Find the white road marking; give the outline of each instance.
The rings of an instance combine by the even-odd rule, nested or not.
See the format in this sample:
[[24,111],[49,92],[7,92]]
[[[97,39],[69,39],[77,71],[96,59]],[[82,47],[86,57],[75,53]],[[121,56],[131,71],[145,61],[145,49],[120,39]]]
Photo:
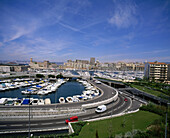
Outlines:
[[42,125],[49,125],[54,123],[42,123]]
[[8,125],[0,125],[0,127],[3,127]]
[[10,125],[13,126],[23,126],[23,124],[12,124],[14,125]]

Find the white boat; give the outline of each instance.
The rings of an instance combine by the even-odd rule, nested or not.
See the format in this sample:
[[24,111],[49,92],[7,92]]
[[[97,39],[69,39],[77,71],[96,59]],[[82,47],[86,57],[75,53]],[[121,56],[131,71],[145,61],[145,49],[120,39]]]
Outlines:
[[7,101],[7,98],[1,98],[0,101],[0,105],[4,105]]
[[14,102],[14,106],[18,106],[21,105],[22,101],[22,99],[16,99]]
[[66,100],[67,102],[72,103],[73,102],[73,98],[71,97],[67,97]]
[[64,97],[60,97],[59,100],[60,103],[65,103],[65,101]]
[[5,88],[1,88],[0,86],[0,91],[5,91],[6,89]]
[[94,95],[97,96],[100,94],[99,91],[100,90],[96,90],[95,92],[94,90]]
[[51,101],[48,97],[47,99],[46,97],[45,102],[46,105],[51,104]]
[[43,99],[39,99],[37,104],[40,105],[44,105],[44,100]]
[[7,98],[7,103],[6,101],[5,105],[14,105],[14,101],[18,99],[16,98]]
[[31,103],[29,104],[33,105],[37,105],[38,103],[38,99],[32,99]]
[[78,96],[73,96],[73,102],[79,102],[80,100],[76,97]]
[[96,80],[95,82],[98,84],[101,84],[101,82]]
[[44,88],[43,90],[45,94],[49,94],[51,91],[51,89]]

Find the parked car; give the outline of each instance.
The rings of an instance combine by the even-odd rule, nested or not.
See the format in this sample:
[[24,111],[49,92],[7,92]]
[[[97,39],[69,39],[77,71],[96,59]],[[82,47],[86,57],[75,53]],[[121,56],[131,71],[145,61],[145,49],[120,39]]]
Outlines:
[[74,122],[78,121],[78,117],[77,116],[73,116],[68,119],[64,121],[66,122],[64,123],[72,122]]
[[123,100],[126,102],[129,100],[126,98]]
[[100,105],[100,107],[99,105],[95,111],[98,113],[101,113],[107,110],[107,109],[105,105]]

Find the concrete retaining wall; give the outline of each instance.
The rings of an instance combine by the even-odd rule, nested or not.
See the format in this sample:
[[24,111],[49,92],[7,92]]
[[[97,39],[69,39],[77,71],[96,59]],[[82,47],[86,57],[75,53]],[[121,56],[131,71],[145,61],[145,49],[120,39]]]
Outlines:
[[112,97],[106,100],[101,101],[99,102],[87,104],[83,104],[82,107],[84,109],[96,107],[104,104],[107,104],[113,101],[116,101],[118,97],[118,91],[116,90],[115,89],[116,93],[113,97]]

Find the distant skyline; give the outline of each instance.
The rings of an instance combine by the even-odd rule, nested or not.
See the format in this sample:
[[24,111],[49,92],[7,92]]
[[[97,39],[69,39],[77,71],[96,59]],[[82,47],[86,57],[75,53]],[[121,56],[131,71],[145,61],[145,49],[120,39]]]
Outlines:
[[153,61],[170,62],[170,0],[0,0],[0,60],[9,60],[14,61],[16,60],[27,61],[31,58],[36,61],[48,60],[52,62],[64,62],[69,59],[73,60],[80,59],[90,60],[90,57],[94,57],[101,62],[112,62],[123,61],[127,62],[136,61],[140,62],[149,61]]

